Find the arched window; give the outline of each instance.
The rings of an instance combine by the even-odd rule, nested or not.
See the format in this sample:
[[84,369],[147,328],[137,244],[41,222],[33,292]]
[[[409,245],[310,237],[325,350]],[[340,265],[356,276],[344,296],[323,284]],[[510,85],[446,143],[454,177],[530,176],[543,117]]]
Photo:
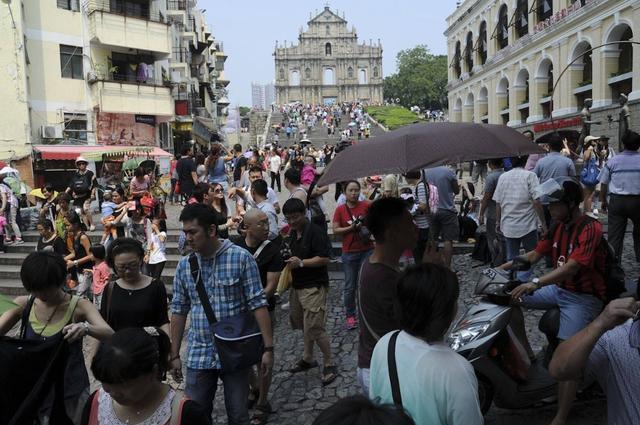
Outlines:
[[310,68],[306,68],[305,71],[305,79],[310,79],[311,77],[311,72]]
[[539,0],[538,3],[537,14],[538,22],[544,21],[549,18],[553,15],[553,0]]
[[325,68],[323,75],[323,84],[326,85],[333,85],[335,84],[334,75],[334,70],[331,68]]
[[457,41],[456,43],[454,56],[453,61],[454,62],[450,65],[454,68],[454,72],[455,78],[460,78],[461,72],[461,48],[460,41]]
[[298,71],[297,70],[293,70],[292,72],[291,70],[290,85],[292,86],[296,86],[300,85],[300,75]]
[[331,43],[326,43],[325,46],[325,54],[328,56],[332,55],[332,48]]
[[518,0],[517,5],[517,9],[515,19],[516,32],[518,37],[522,37],[528,33],[528,0]]
[[373,74],[374,78],[378,78],[379,76],[379,71],[378,67],[374,67],[373,70]]
[[367,70],[365,69],[360,69],[359,72],[359,76],[358,81],[359,79],[359,84],[366,84],[368,83],[367,74]]
[[487,26],[486,21],[482,21],[480,25],[479,33],[478,48],[480,60],[480,64],[483,65],[486,63],[487,57]]
[[352,67],[349,67],[347,71],[347,77],[350,78],[354,78],[354,71]]
[[279,78],[280,80],[284,80],[285,78],[285,70],[282,68],[280,68],[279,73]]
[[465,53],[465,62],[467,69],[467,71],[471,71],[474,65],[473,56],[473,34],[470,32],[468,32],[466,40]]
[[326,34],[327,36],[330,35],[330,27],[331,26],[327,25],[325,27]]
[[508,46],[508,11],[506,5],[502,5],[499,11],[498,20],[497,32],[497,36],[498,48],[502,49]]

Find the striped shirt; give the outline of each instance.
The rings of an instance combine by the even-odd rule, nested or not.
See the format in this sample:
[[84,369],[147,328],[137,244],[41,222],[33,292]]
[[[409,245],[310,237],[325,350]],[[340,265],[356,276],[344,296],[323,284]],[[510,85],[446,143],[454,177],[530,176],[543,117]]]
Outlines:
[[607,161],[600,173],[598,178],[600,183],[607,184],[609,193],[619,195],[640,195],[640,152],[625,150]]
[[533,202],[535,195],[534,191],[539,183],[538,178],[534,172],[527,171],[522,168],[514,168],[499,177],[497,186],[492,199],[500,206],[501,212],[501,218],[500,227],[505,237],[512,238],[519,238],[537,229],[538,225],[538,218],[533,206]]
[[[267,306],[267,301],[262,286],[257,264],[249,252],[225,239],[213,258],[203,258],[200,254],[196,253],[200,267],[202,279],[215,315],[218,320]],[[191,313],[191,322],[188,332],[188,354],[186,366],[193,369],[220,369],[221,367],[209,324],[196,289],[196,283],[192,277],[188,256],[181,259],[177,267],[173,285],[173,298],[171,304],[172,314],[186,315]]]
[[[430,212],[433,213],[437,212],[438,206],[438,188],[429,183],[429,199],[428,204]],[[427,204],[427,198],[425,182],[421,181],[416,184],[414,191],[417,202]],[[425,229],[429,227],[429,214],[415,213],[414,220],[418,229]]]

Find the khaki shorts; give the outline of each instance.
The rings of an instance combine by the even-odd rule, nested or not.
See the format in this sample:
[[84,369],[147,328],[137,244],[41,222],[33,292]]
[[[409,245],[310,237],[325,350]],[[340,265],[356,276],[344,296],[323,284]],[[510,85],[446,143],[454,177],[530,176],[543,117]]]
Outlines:
[[299,289],[293,289],[290,293],[290,320],[293,329],[303,330],[304,334],[313,339],[317,339],[325,332],[326,316],[326,306],[328,289],[328,285],[322,285],[324,286]]

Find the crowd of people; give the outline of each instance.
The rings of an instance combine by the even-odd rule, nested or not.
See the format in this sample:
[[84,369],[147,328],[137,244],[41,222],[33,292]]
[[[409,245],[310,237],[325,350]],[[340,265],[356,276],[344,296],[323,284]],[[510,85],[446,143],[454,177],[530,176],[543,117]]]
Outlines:
[[[317,184],[323,169],[336,153],[335,148],[296,144],[284,149],[275,138],[270,147],[246,150],[237,144],[229,151],[215,142],[204,156],[188,144],[171,166],[172,189],[166,202],[179,205],[180,257],[173,282],[163,281],[168,236],[164,210],[145,203],[155,177],[137,169],[127,192],[121,188],[101,195],[101,222],[104,229],[101,243],[94,243],[88,233],[95,229],[90,203],[96,196],[95,177],[81,156],[69,187],[58,195],[49,183],[42,188],[38,245],[21,265],[21,280],[29,295],[15,298],[16,307],[0,316],[0,334],[6,334],[20,322],[23,339],[67,343],[70,349],[53,351],[65,360],[41,372],[49,374],[43,390],[13,407],[41,423],[111,424],[126,423],[210,423],[220,380],[229,424],[264,424],[274,411],[269,399],[274,361],[275,312],[279,302],[289,312],[291,329],[302,331],[303,356],[284,368],[293,374],[320,368],[319,381],[324,387],[335,381],[340,373],[327,328],[330,261],[336,261],[329,234],[341,239],[344,329],[358,334],[357,380],[366,398],[347,398],[318,417],[315,423],[360,423],[345,418],[371,415],[371,423],[482,424],[476,375],[471,364],[446,344],[447,332],[457,316],[460,273],[453,260],[454,243],[466,240],[463,217],[485,227],[490,263],[507,271],[522,251],[531,264],[547,258],[550,271],[536,278],[530,270],[517,273],[521,284],[512,291],[513,302],[534,309],[560,308],[559,346],[549,369],[560,381],[558,411],[553,424],[565,424],[582,373],[593,373],[607,390],[610,423],[632,424],[640,415],[636,397],[637,383],[624,380],[637,370],[640,327],[626,320],[638,315],[640,305],[631,298],[615,299],[609,295],[601,217],[608,213],[608,235],[616,260],[620,262],[627,219],[634,222],[633,238],[636,261],[640,261],[640,136],[630,131],[623,141],[626,150],[615,155],[597,139],[585,139],[583,172],[579,175],[562,139],[550,139],[546,156],[489,159],[473,178],[482,182],[483,191],[458,178],[455,167],[441,166],[400,175],[372,176],[339,183],[333,212],[324,198],[330,190]],[[281,107],[284,119],[273,134],[298,139],[315,126],[326,126],[328,134],[344,126],[345,140],[367,137],[367,117],[359,103],[333,106],[298,105]],[[11,224],[11,193],[0,180],[1,210]],[[90,394],[84,355],[101,389]],[[168,377],[185,385],[184,394],[166,383]],[[92,349],[82,351],[82,338],[90,336]],[[19,231],[4,243],[20,244]],[[526,342],[524,327],[512,330]],[[314,354],[316,346],[322,355],[322,367]],[[281,182],[287,199],[280,205]],[[601,203],[592,201],[598,186]],[[63,373],[53,373],[60,364],[66,365]],[[172,284],[171,299],[167,295],[166,284]],[[588,176],[598,168],[595,182]]]

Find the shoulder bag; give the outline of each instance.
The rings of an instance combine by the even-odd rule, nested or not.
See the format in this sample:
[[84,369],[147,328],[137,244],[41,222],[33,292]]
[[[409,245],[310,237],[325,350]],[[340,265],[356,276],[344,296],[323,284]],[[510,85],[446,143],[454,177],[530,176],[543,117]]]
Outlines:
[[396,354],[396,345],[398,336],[401,331],[399,330],[394,332],[389,341],[388,348],[388,365],[390,380],[393,401],[396,406],[402,407],[402,400],[397,369]]
[[219,320],[216,317],[203,283],[198,260],[195,254],[190,254],[189,259],[190,271],[195,283],[198,295],[211,329],[221,365],[221,369],[225,372],[232,372],[246,369],[260,362],[263,354],[264,346],[262,335],[260,329],[252,311],[245,312]]

